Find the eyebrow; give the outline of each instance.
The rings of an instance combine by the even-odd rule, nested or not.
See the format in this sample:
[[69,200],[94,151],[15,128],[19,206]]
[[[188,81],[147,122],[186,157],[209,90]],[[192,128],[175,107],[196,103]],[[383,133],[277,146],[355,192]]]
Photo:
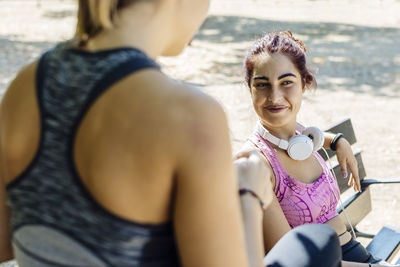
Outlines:
[[[278,77],[278,80],[282,79],[289,76],[296,77],[296,75],[292,73],[286,73]],[[252,79],[255,80],[265,80],[269,81],[269,78],[265,76],[259,75],[261,76],[256,76]]]
[[252,79],[255,80],[267,80],[268,82],[269,78],[265,76],[256,76]]
[[284,74],[278,77],[278,80],[282,79],[286,77],[291,76],[296,77],[296,75],[292,73],[288,73]]

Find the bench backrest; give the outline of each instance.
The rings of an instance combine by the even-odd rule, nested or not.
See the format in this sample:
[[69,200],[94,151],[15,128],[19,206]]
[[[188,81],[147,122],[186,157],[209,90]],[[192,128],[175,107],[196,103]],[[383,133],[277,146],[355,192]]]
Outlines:
[[[370,190],[367,186],[363,192],[359,193],[355,193],[347,199],[342,199],[345,208],[351,222],[353,226],[357,225],[372,209],[371,202],[371,197]],[[353,126],[350,119],[346,119],[333,125],[324,131],[335,133],[342,133],[348,142],[352,145],[356,143],[356,139],[354,131]],[[349,178],[342,178],[340,167],[338,164],[333,165],[333,170],[337,178],[341,194],[348,190],[350,187],[348,186]],[[366,176],[366,174],[361,155],[361,151],[359,151],[354,153],[358,163],[359,172],[359,176],[362,181]],[[337,209],[343,220],[349,230],[350,228],[342,210],[339,205]],[[336,152],[331,150],[327,150],[329,157],[331,158],[335,156]],[[325,152],[319,151],[320,154],[326,161],[327,159]],[[351,172],[348,170],[348,175]]]

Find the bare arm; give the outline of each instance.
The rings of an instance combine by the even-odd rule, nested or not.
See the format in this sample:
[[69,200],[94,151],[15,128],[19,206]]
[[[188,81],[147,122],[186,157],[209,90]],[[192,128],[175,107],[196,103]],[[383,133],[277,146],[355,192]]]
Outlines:
[[265,160],[265,165],[267,170],[266,175],[266,181],[268,181],[265,194],[269,196],[268,203],[262,217],[262,233],[265,253],[263,254],[267,254],[278,241],[282,237],[291,230],[291,228],[282,210],[274,192],[275,179],[272,168],[261,152],[250,142],[246,142],[243,146],[238,154],[245,153],[246,151],[257,150],[261,158]]
[[249,195],[245,195],[241,197],[241,206],[243,219],[246,238],[246,243],[248,254],[249,266],[254,267],[259,266],[263,266],[262,261],[264,257],[264,249],[262,235],[262,212],[259,205],[254,198]]
[[247,191],[241,197],[241,204],[244,226],[246,237],[246,242],[250,266],[263,266],[262,261],[265,255],[264,250],[262,230],[262,221],[263,211],[270,203],[272,199],[271,182],[270,178],[271,174],[271,171],[264,158],[255,150],[248,152],[243,152],[236,157],[240,157],[235,162],[238,173],[239,188]]
[[[10,210],[6,203],[6,192],[4,178],[4,169],[3,148],[3,144],[1,132],[0,133],[0,262],[6,261],[12,259],[13,255],[11,245],[11,237],[9,221],[10,221]],[[2,120],[2,113],[1,108],[2,110],[2,104],[0,107],[0,123]]]
[[268,253],[272,248],[285,234],[291,230],[291,228],[274,193],[271,204],[267,208],[264,212],[263,221],[263,231],[264,241],[265,253]]
[[188,127],[182,130],[183,136],[178,137],[182,145],[179,149],[178,160],[178,166],[176,182],[176,198],[174,210],[174,223],[179,250],[183,266],[205,266],[209,267],[218,266],[248,266],[245,247],[245,240],[243,230],[243,224],[241,220],[236,181],[232,164],[230,142],[226,119],[222,110],[214,101],[198,99],[198,103],[186,103],[191,106],[193,117],[188,119]]
[[[28,84],[34,84],[34,74],[36,70],[37,60],[23,67],[8,87],[4,95],[0,105],[0,262],[13,258],[11,243],[10,220],[11,210],[6,204],[6,184],[9,180],[10,176],[14,178],[20,169],[18,164],[27,165],[27,163],[20,160],[16,160],[11,154],[9,149],[5,147],[13,143],[17,143],[19,148],[23,147],[17,138],[10,141],[11,137],[16,136],[17,125],[29,125],[38,123],[29,116],[25,116],[28,105],[26,96],[30,90]],[[24,121],[14,119],[19,112],[19,116],[27,119]],[[20,149],[24,155],[33,152],[26,149]],[[6,150],[8,154],[6,159]],[[31,142],[31,139],[26,142]]]
[[[361,191],[361,187],[358,170],[358,164],[356,159],[354,156],[351,146],[348,141],[344,138],[340,138],[336,146],[336,150],[337,160],[338,160],[343,178],[348,178],[347,166],[350,170],[349,186],[353,186],[354,190]],[[325,138],[323,147],[326,149],[330,149],[330,145],[332,141],[335,136],[335,134],[324,132],[324,138]],[[341,177],[336,177],[339,179]]]

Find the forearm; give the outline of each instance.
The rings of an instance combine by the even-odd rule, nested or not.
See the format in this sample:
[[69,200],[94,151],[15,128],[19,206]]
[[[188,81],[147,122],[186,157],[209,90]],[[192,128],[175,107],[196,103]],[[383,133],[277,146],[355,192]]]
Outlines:
[[249,266],[253,267],[256,266],[263,266],[264,250],[262,236],[262,211],[260,207],[259,203],[256,199],[249,195],[243,195],[240,199],[245,232],[247,253],[248,257]]

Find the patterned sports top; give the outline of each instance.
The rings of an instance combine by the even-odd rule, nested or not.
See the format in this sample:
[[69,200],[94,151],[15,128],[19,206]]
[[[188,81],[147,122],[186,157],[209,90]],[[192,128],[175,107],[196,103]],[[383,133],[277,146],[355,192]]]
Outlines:
[[[254,132],[249,139],[253,143],[260,149],[272,167],[276,179],[274,191],[290,226],[293,228],[300,225],[315,223],[324,223],[338,215],[336,208],[340,194],[339,188],[335,180],[322,157],[316,152],[313,153],[322,167],[323,171],[320,177],[314,182],[309,184],[301,182],[289,175],[283,167],[275,151],[266,139]],[[336,196],[333,195],[333,191]]]
[[77,130],[86,113],[96,99],[114,84],[128,75],[143,69],[159,69],[158,65],[141,51],[130,48],[121,48],[92,52],[77,50],[66,43],[62,43],[42,56],[38,65],[36,79],[37,100],[39,105],[41,124],[41,134],[39,147],[34,158],[26,170],[7,186],[9,204],[12,211],[11,225],[14,254],[20,267],[27,266],[31,267],[70,266],[79,267],[99,266],[139,266],[143,267],[168,266],[180,266],[172,222],[157,224],[144,224],[124,219],[106,210],[95,200],[81,181],[73,160],[73,145]]

